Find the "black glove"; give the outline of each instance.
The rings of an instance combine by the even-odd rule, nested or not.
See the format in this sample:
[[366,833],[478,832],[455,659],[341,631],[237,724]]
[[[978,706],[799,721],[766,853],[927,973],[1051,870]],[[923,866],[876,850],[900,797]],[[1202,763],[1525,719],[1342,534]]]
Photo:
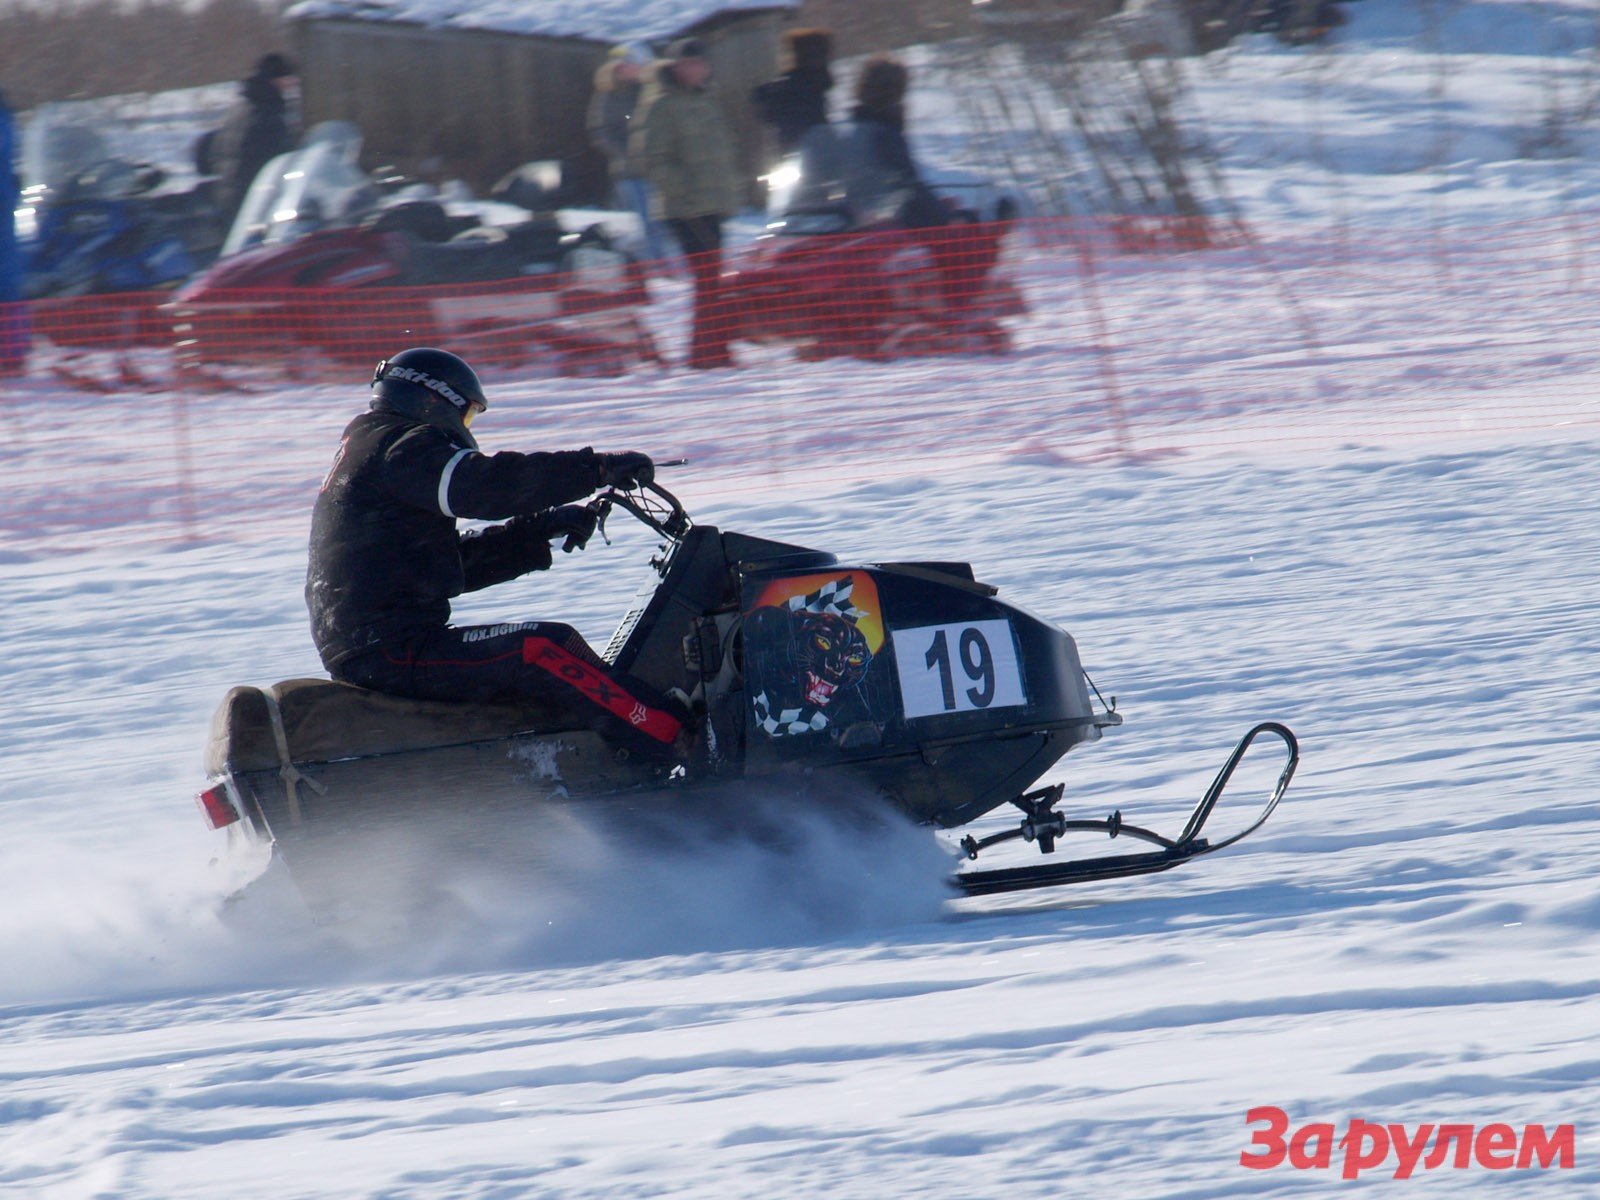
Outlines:
[[654,477],[654,465],[649,456],[639,452],[624,452],[598,455],[600,486],[628,489],[652,483]]
[[585,547],[597,528],[597,513],[585,505],[569,505],[549,510],[540,517],[543,536],[548,540],[564,536],[563,551],[568,552]]

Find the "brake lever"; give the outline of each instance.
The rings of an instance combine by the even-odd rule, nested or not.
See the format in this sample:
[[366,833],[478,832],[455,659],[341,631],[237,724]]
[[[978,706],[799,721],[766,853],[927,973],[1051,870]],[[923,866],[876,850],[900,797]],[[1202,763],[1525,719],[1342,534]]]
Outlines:
[[[609,546],[611,542],[605,531],[605,524],[612,507],[609,497],[599,497],[584,506],[595,515],[595,532],[600,535],[604,544]],[[565,540],[562,547],[564,553],[570,553],[581,548],[587,541],[580,543],[575,535],[569,535]]]

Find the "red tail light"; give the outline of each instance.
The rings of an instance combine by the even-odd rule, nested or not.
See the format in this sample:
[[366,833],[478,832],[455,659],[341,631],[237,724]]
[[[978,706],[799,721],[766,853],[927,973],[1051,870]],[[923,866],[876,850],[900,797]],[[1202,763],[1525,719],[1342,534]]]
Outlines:
[[225,783],[219,783],[199,793],[196,797],[196,801],[211,830],[221,829],[239,820],[240,816],[230,798]]

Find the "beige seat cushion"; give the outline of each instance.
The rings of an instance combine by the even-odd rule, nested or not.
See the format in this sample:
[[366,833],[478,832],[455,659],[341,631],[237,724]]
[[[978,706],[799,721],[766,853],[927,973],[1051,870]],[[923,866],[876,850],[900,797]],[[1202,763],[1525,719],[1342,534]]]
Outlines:
[[[314,763],[502,738],[523,732],[575,727],[546,706],[425,701],[390,695],[324,679],[294,679],[275,684],[269,691],[278,705],[293,762]],[[281,766],[266,695],[254,687],[237,687],[227,694],[214,717],[205,763],[208,773],[276,769]]]

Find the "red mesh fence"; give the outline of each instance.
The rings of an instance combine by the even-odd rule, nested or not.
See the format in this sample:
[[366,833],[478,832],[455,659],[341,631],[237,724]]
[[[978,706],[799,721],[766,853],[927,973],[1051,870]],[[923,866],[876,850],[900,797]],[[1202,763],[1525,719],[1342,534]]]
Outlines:
[[[10,452],[0,542],[91,546],[108,536],[214,537],[250,524],[302,522],[339,427],[361,405],[373,363],[405,345],[441,344],[481,366],[498,405],[485,436],[496,446],[629,445],[692,458],[698,474],[751,490],[790,476],[872,477],[989,455],[1128,456],[1221,446],[1312,445],[1362,438],[1428,438],[1597,423],[1600,343],[1594,320],[1600,272],[1588,261],[1600,214],[1472,229],[1251,232],[1186,223],[1055,221],[769,238],[701,264],[651,264],[646,272],[597,259],[560,274],[432,288],[334,287],[212,290],[204,276],[180,291],[52,300],[0,311],[0,328],[26,318],[33,340],[25,374],[0,378]],[[682,370],[694,362],[733,371]]]

